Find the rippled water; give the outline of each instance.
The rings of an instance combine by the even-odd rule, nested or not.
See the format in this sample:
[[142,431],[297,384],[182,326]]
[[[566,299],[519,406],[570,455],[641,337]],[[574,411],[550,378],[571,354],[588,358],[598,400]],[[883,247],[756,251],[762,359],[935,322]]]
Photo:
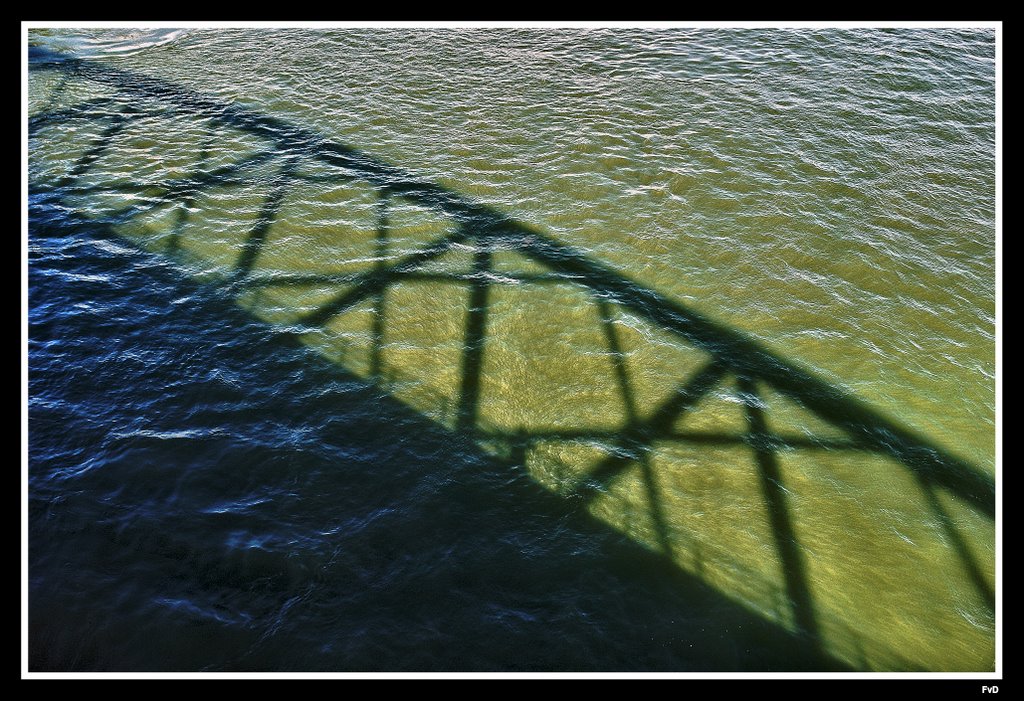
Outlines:
[[[30,43],[87,59],[94,73],[40,61],[30,68],[30,588],[30,656],[38,669],[870,669],[985,670],[994,667],[994,522],[982,485],[994,477],[994,36],[991,30],[195,30],[34,30]],[[342,309],[318,313],[382,270],[478,223],[474,202],[520,226],[492,251],[462,238],[408,275],[389,279]],[[748,379],[732,359],[719,377],[706,364],[735,339],[767,353]],[[715,343],[701,346],[658,310],[707,318]],[[880,428],[869,440],[845,420],[858,413],[831,391],[848,392]],[[818,378],[797,392],[768,379],[778,366]],[[554,252],[546,259],[515,243],[535,234]],[[901,436],[940,462],[907,455]],[[399,183],[439,183],[429,194]]]

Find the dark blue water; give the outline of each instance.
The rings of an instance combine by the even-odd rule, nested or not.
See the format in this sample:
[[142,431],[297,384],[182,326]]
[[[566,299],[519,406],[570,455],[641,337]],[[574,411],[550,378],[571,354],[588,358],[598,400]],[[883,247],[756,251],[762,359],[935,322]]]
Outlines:
[[52,208],[33,203],[30,241],[29,388],[29,657],[32,670],[714,670],[822,668],[835,664],[801,641],[728,601],[536,485],[514,462],[497,461],[337,368],[284,333],[254,321],[213,289],[197,287],[162,259],[142,254]]

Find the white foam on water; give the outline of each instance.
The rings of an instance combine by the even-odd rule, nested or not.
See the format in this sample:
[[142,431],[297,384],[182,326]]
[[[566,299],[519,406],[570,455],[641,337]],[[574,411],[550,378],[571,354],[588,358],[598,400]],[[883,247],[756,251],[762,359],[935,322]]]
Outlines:
[[183,29],[66,29],[33,33],[33,43],[56,52],[67,53],[81,57],[92,57],[111,54],[129,55],[176,41],[191,30]]

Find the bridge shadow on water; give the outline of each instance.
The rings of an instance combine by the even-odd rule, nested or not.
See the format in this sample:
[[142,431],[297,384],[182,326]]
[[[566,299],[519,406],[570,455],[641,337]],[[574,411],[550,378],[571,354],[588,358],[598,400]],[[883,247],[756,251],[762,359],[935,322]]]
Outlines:
[[[372,431],[386,437],[394,424],[469,455],[454,487],[436,492],[429,514],[407,530],[418,535],[389,547],[430,549],[462,532],[505,545],[504,526],[528,518],[535,531],[586,533],[586,555],[553,549],[543,561],[524,564],[521,552],[505,546],[474,587],[515,589],[537,602],[561,578],[577,582],[579,568],[599,573],[604,587],[636,587],[635,597],[617,597],[638,627],[605,633],[658,653],[645,658],[605,657],[608,669],[990,669],[994,659],[992,627],[977,622],[994,616],[992,539],[996,491],[991,477],[757,342],[486,206],[302,128],[159,81],[103,66],[36,52],[33,73],[52,77],[29,120],[31,198],[40,211],[61,211],[74,225],[177,260],[197,279],[333,362],[332,372],[359,378],[364,396],[387,397]],[[445,668],[511,668],[602,668],[589,623],[536,613],[551,634],[510,639],[507,657],[469,637],[449,640]],[[379,594],[406,611],[451,598],[466,582],[435,582]],[[308,405],[311,415],[332,416],[334,397]],[[446,513],[485,514],[464,525],[445,520]],[[573,654],[555,646],[558,636],[582,642]],[[454,469],[445,461],[423,464],[430,472]],[[410,668],[392,658],[369,667]],[[139,157],[155,148],[164,156],[158,163]],[[693,627],[693,611],[715,611]],[[31,235],[46,235],[37,219]]]
[[[106,457],[103,467],[77,476],[54,495],[39,487],[30,499],[32,574],[43,583],[31,591],[30,661],[34,670],[651,670],[710,671],[847,669],[807,639],[778,627],[590,515],[586,509],[539,486],[519,463],[497,458],[310,350],[287,334],[271,333],[227,300],[187,281],[158,261],[99,248],[81,250],[74,260],[33,264],[37,270],[74,272],[84,281],[69,288],[56,274],[33,279],[33,303],[54,298],[96,309],[95,316],[38,315],[30,331],[36,344],[71,336],[84,344],[76,361],[64,350],[58,363],[33,362],[34,393],[52,392],[70,372],[79,379],[59,393],[67,403],[49,402],[32,410],[33,472],[80,471],[77,460],[46,452],[74,437]],[[146,429],[118,438],[67,408],[85,400],[118,412],[105,422],[118,427],[139,421],[125,395],[146,408]],[[125,394],[117,353],[96,364],[94,349],[126,342],[136,354],[159,354],[167,361],[143,366],[132,376],[133,389]],[[34,234],[90,240],[88,227],[36,223]],[[257,548],[229,547],[241,534],[266,540]],[[190,299],[190,304],[167,310],[166,299]],[[237,512],[223,505],[256,502]],[[92,229],[99,243],[112,240]]]

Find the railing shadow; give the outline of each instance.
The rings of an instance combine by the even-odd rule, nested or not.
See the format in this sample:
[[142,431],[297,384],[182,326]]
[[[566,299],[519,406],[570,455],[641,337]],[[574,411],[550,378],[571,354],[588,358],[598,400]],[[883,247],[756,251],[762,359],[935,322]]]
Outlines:
[[[958,523],[970,519],[952,515],[944,498],[992,523],[995,515],[995,486],[992,477],[738,331],[634,281],[532,227],[358,151],[281,120],[217,101],[159,80],[39,51],[34,56],[36,70],[55,70],[62,76],[46,110],[29,118],[29,132],[34,144],[44,143],[51,128],[81,123],[94,138],[57,175],[33,179],[31,196],[78,210],[123,235],[172,206],[177,208],[171,235],[146,238],[143,247],[207,264],[204,273],[258,316],[288,326],[294,334],[419,410],[498,455],[526,465],[542,483],[568,464],[541,454],[558,441],[573,460],[597,445],[600,455],[560,474],[555,491],[579,502],[670,561],[701,576],[707,567],[698,542],[678,553],[680,488],[665,471],[665,451],[718,447],[745,452],[756,476],[756,496],[774,546],[780,604],[773,608],[721,572],[706,575],[814,645],[849,660],[848,646],[838,642],[835,622],[824,632],[819,603],[824,576],[811,574],[803,538],[816,535],[798,524],[808,502],[791,482],[802,474],[787,463],[797,451],[868,456],[902,466],[924,496],[925,509],[944,535],[976,598],[993,613],[996,599],[985,572],[989,567]],[[511,401],[540,402],[529,390],[497,382],[488,362],[519,317],[507,313],[503,289],[521,296],[542,289],[559,305],[581,290],[596,319],[607,378],[593,381],[612,385],[619,418],[591,426],[536,420],[527,413],[509,419],[492,400],[496,393]],[[289,190],[360,186],[372,213],[372,232],[357,255],[338,258],[350,267],[320,273],[318,264],[268,264]],[[389,362],[390,297],[417,285],[466,295],[451,312],[465,316],[447,357],[454,368],[447,395],[420,367]],[[185,119],[204,135],[190,174],[169,178],[163,172],[137,180],[95,174],[130,126],[155,118]],[[190,214],[204,195],[248,186],[260,195],[252,217],[237,239],[210,252],[186,251]],[[638,387],[642,373],[635,344],[624,341],[628,319],[634,328],[653,329],[690,350],[689,361],[658,382],[675,386],[654,400]],[[789,400],[835,432],[827,436],[781,431],[769,425],[773,405],[766,392]],[[685,421],[718,394],[743,408],[739,430],[692,430]],[[443,217],[449,224],[410,243],[409,226],[396,223],[396,211],[411,206]],[[226,163],[213,159],[214,144],[227,130],[259,144]],[[63,107],[56,93],[78,83],[96,86],[104,93]],[[640,498],[650,526],[633,531],[628,522]],[[360,336],[340,320],[361,314],[370,320]],[[92,208],[96,196],[119,195],[116,206]],[[615,496],[615,489],[633,478],[637,492]],[[508,267],[509,256],[527,264]],[[621,505],[609,516],[609,500]],[[549,400],[563,409],[572,402]]]
[[[81,471],[74,458],[48,449],[89,432],[137,420],[132,402],[120,402],[119,362],[96,363],[93,351],[130,336],[136,353],[161,352],[179,359],[140,370],[132,398],[148,408],[144,432],[122,436],[106,446],[102,470],[84,471],[54,504],[43,494],[30,494],[31,567],[29,659],[33,671],[296,671],[850,671],[808,640],[764,618],[530,479],[519,455],[499,459],[312,351],[287,334],[269,332],[229,298],[182,275],[155,254],[130,254],[130,269],[114,288],[104,280],[125,264],[122,239],[103,227],[33,212],[33,235],[97,242],[75,258],[40,261],[34,271],[34,299],[87,304],[118,321],[96,325],[88,315],[41,314],[29,323],[31,338],[43,343],[63,333],[77,340],[81,353],[32,364],[41,385],[72,372],[79,379],[67,390],[112,406],[104,424],[74,414],[74,402],[42,402],[29,414],[39,471]],[[270,435],[303,434],[315,449],[300,451],[247,437],[248,430]],[[238,531],[287,536],[257,549],[223,547]],[[167,295],[191,302],[158,314],[161,334],[152,334],[152,317],[132,313],[133,309],[160,310]],[[220,506],[278,493],[238,514]],[[174,492],[174,508],[154,509],[145,505]],[[92,280],[69,287],[55,270]],[[177,614],[152,601],[192,603]],[[192,431],[194,436],[176,441],[153,437]],[[123,569],[120,586],[111,586],[108,572]],[[71,520],[74,532],[64,534],[53,522]],[[166,385],[167,374],[189,379]]]

